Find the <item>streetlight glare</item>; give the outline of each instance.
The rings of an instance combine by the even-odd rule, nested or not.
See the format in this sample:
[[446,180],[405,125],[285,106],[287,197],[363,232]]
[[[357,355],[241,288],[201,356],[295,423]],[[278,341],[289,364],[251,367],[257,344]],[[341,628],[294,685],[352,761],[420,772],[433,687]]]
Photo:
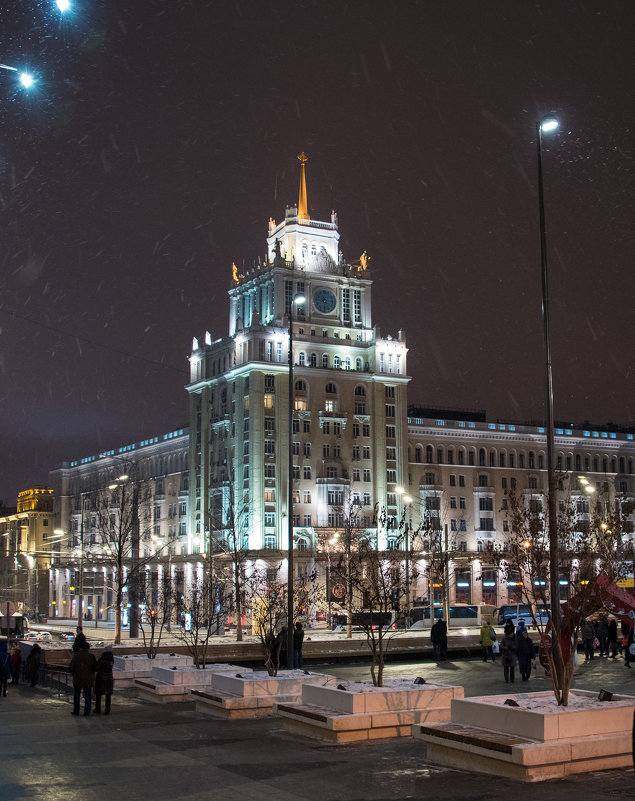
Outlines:
[[556,130],[559,126],[559,122],[556,117],[551,116],[547,116],[541,120],[540,125],[541,131],[547,133]]
[[22,72],[19,77],[20,82],[24,88],[31,88],[34,83],[34,78],[28,73]]
[[56,4],[59,10],[63,13],[64,13],[70,9],[71,3],[70,5],[70,0],[56,0]]
[[293,300],[294,304],[300,306],[298,305],[302,305],[305,303],[306,299],[305,295],[302,293],[298,293],[294,296]]

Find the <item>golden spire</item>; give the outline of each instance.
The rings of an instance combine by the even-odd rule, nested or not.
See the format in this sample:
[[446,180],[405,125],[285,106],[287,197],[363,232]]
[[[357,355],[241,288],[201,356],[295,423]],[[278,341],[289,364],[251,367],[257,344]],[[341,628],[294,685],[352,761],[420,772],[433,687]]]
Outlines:
[[299,191],[298,212],[298,219],[310,219],[308,212],[307,203],[306,178],[305,171],[305,165],[308,160],[308,156],[303,152],[297,156],[297,157],[301,164],[301,174]]

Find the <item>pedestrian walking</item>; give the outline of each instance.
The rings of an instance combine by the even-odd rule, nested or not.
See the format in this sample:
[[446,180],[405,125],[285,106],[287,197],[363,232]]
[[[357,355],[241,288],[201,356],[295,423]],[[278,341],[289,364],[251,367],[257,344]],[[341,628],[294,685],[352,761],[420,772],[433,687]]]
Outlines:
[[520,642],[524,632],[527,630],[526,625],[524,619],[520,619],[516,630],[516,636],[518,641]]
[[447,653],[447,625],[441,616],[433,625],[431,628],[431,640],[433,647],[433,653],[436,662],[442,662],[446,661]]
[[521,675],[522,681],[526,681],[530,679],[533,662],[536,656],[536,652],[534,644],[530,637],[526,628],[518,642],[518,658],[519,670]]
[[594,657],[594,646],[595,632],[592,621],[588,618],[586,618],[583,623],[580,632],[583,644],[585,655],[585,662],[592,660]]
[[24,677],[27,682],[29,682],[31,687],[35,687],[39,679],[39,675],[41,660],[41,649],[39,644],[35,643],[32,648],[25,662],[24,673]]
[[96,665],[96,660],[93,654],[89,652],[88,642],[82,645],[79,651],[74,653],[71,659],[70,666],[70,671],[73,677],[73,686],[74,690],[73,701],[73,710],[71,714],[75,715],[79,715],[80,701],[83,690],[84,696],[84,716],[89,716],[91,711],[93,676]]
[[7,696],[7,687],[8,681],[11,676],[11,657],[7,647],[6,643],[0,643],[0,696],[5,697]]
[[617,656],[619,648],[618,636],[617,621],[614,619],[610,619],[608,623],[607,629],[608,645],[611,651],[611,654],[609,658],[615,659]]
[[490,656],[493,663],[495,660],[495,656],[493,652],[493,645],[496,639],[496,635],[494,630],[489,623],[484,623],[481,628],[479,641],[483,648],[483,662],[486,662]]
[[599,618],[596,633],[597,638],[599,642],[599,657],[609,657],[608,634],[608,620],[606,614],[601,614]]
[[114,686],[113,672],[114,660],[112,645],[108,645],[104,649],[95,666],[95,699],[94,714],[101,714],[101,700],[103,695],[105,700],[104,711],[104,715],[109,715],[111,710],[111,702]]
[[21,650],[18,643],[15,641],[12,647],[10,656],[11,660],[11,674],[12,682],[15,686],[19,684],[21,666],[22,662]]
[[513,631],[504,635],[500,648],[504,672],[505,683],[514,683],[515,675],[515,666],[517,662],[518,648],[518,641]]
[[303,627],[301,622],[297,620],[293,634],[294,659],[293,664],[294,669],[303,667],[303,655],[302,651],[303,647],[304,632]]
[[634,644],[635,640],[634,634],[634,630],[629,625],[629,632],[626,638],[626,643],[624,651],[625,666],[629,668],[632,667],[630,663],[635,661],[635,653],[632,652],[635,650]]
[[507,619],[504,626],[504,633],[505,635],[510,633],[513,634],[515,630],[514,624],[512,619],[511,618],[507,618]]

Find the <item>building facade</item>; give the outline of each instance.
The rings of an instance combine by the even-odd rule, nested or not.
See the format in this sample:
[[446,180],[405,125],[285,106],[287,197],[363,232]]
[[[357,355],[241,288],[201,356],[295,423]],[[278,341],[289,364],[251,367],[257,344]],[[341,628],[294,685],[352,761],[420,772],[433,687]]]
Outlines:
[[[57,526],[65,532],[66,558],[51,566],[50,615],[75,616],[79,550],[94,562],[87,571],[102,574],[91,582],[83,571],[88,614],[112,618],[112,579],[96,534],[96,510],[87,507],[86,499],[114,479],[125,465],[142,485],[140,555],[154,584],[166,569],[182,584],[201,574],[207,553],[223,554],[231,537],[257,561],[280,565],[285,576],[291,513],[297,575],[316,570],[324,581],[332,559],[324,546],[344,526],[348,511],[354,507],[359,525],[375,535],[380,548],[394,548],[391,532],[397,521],[407,518],[410,530],[419,533],[413,544],[418,569],[410,595],[414,604],[440,600],[432,566],[435,546],[450,552],[449,593],[451,602],[502,604],[516,599],[515,582],[502,579],[508,525],[506,510],[508,491],[515,488],[537,509],[546,492],[546,435],[542,426],[488,421],[484,413],[409,409],[406,335],[401,331],[383,337],[372,320],[372,275],[365,254],[351,262],[340,252],[337,214],[322,222],[308,215],[303,161],[298,206],[287,208],[282,222],[270,219],[266,238],[267,256],[243,274],[233,267],[227,332],[195,338],[189,360],[189,427],[64,465],[51,473],[56,498]],[[634,432],[572,427],[556,429],[555,464],[562,477],[559,493],[575,501],[582,521],[590,514],[589,501],[577,479],[584,475],[604,503],[635,500]],[[293,366],[292,404],[289,395],[289,357]],[[386,512],[378,526],[376,509]]]

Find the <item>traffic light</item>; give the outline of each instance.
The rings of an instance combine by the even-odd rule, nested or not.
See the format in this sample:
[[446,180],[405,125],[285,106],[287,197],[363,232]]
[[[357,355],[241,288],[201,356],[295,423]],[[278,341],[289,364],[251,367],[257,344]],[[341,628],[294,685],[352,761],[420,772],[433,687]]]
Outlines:
[[391,595],[392,605],[393,610],[399,610],[399,589],[394,587],[391,591]]
[[156,613],[157,615],[156,609],[152,608],[150,611],[151,618],[153,622],[156,620]]

